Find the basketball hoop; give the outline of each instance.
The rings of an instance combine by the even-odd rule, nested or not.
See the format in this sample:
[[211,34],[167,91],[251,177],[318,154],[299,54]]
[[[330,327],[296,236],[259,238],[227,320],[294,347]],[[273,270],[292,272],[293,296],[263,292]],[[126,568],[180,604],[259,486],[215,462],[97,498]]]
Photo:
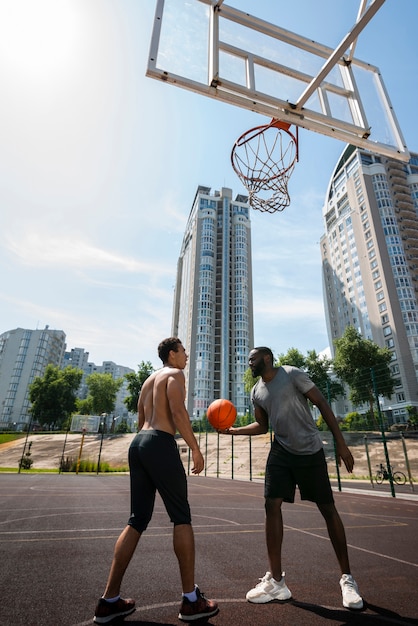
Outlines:
[[277,211],[281,211],[291,204],[287,186],[298,157],[298,133],[296,127],[296,137],[289,129],[291,125],[273,118],[270,123],[250,129],[240,136],[232,149],[231,160],[233,168],[247,190],[249,195],[249,202],[252,208],[265,212],[273,213]]

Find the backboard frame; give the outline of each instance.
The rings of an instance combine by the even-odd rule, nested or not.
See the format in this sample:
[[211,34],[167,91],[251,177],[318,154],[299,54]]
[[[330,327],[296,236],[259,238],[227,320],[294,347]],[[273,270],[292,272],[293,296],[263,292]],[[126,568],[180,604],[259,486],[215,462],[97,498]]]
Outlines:
[[[357,38],[386,0],[373,0],[367,7],[367,0],[361,0],[357,21],[337,47],[333,49],[241,11],[225,4],[223,0],[189,0],[188,5],[198,3],[208,6],[208,23],[207,82],[194,80],[159,66],[159,53],[161,32],[166,0],[157,0],[156,12],[146,75],[215,99],[268,116],[275,119],[326,135],[388,157],[407,162],[410,156],[381,75],[378,68],[355,58],[353,54]],[[266,36],[321,60],[322,66],[316,74],[310,73],[230,44],[220,38],[220,22],[224,19]],[[375,90],[390,139],[388,143],[374,139],[373,127],[367,116],[365,103],[361,96],[356,77],[356,71],[365,74]],[[261,67],[281,79],[285,78],[303,86],[302,91],[294,101],[284,100],[257,88],[257,74]],[[245,65],[245,83],[231,80],[220,72],[220,54],[237,60]],[[333,98],[343,102],[348,120],[341,119],[333,115],[331,102]],[[332,80],[331,71],[338,72],[338,81]],[[314,100],[319,111],[308,105]]]

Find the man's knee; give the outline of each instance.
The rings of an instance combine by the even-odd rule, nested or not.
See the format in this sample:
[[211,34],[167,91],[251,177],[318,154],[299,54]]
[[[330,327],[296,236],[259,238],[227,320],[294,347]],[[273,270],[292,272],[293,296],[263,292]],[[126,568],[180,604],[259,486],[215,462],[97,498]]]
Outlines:
[[321,504],[317,504],[318,508],[325,520],[330,520],[334,519],[339,518],[339,515],[334,503],[332,502],[333,503]]
[[191,521],[187,522],[183,521],[179,522],[174,522],[173,525],[174,528],[181,530],[181,527],[188,527],[192,528],[192,524]]
[[265,500],[265,507],[266,515],[268,516],[272,515],[273,516],[279,513],[281,509],[281,507],[283,500],[282,498],[274,498],[266,497]]

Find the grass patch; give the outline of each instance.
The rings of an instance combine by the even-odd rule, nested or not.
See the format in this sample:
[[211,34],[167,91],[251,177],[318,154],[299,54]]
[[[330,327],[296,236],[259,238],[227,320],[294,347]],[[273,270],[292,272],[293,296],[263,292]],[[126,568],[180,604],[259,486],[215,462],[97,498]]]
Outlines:
[[[100,463],[100,474],[105,473],[129,473],[129,468],[124,466],[116,467],[112,467],[105,463],[106,464]],[[56,474],[59,473],[59,469],[35,468],[29,470],[21,469],[20,474],[31,474],[52,473]],[[97,464],[93,467],[90,466],[87,470],[84,466],[80,466],[79,473],[97,473]],[[0,467],[0,473],[18,473],[18,467]],[[74,473],[77,472],[75,466],[70,473]],[[63,473],[68,473],[70,472],[60,472]]]
[[[61,472],[77,473],[77,465],[78,467],[78,473],[97,473],[98,465],[97,461],[94,461],[90,459],[81,459],[80,462],[71,457],[66,457],[61,464]],[[126,466],[112,466],[107,462],[102,460],[100,463],[100,473],[129,472],[129,468]]]
[[0,445],[6,443],[20,439],[21,439],[27,435],[23,433],[21,434],[13,434],[9,433],[5,434],[1,433],[3,434],[0,434]]
[[[34,468],[29,470],[21,469],[20,473],[23,474],[27,474],[48,473],[58,473],[58,469],[45,469],[47,468],[38,469]],[[0,467],[0,473],[18,473],[18,468],[16,467]]]

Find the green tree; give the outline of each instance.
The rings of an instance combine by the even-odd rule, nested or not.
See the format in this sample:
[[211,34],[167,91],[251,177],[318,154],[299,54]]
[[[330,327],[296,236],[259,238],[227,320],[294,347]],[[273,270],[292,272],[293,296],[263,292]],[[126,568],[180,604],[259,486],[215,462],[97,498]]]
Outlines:
[[295,348],[290,348],[286,354],[280,354],[276,364],[277,366],[288,365],[296,367],[305,371],[318,388],[319,388],[327,400],[330,402],[340,396],[344,393],[344,387],[339,381],[335,380],[331,377],[332,365],[332,360],[326,357],[321,356],[314,350],[308,351],[306,358],[301,352]]
[[245,371],[243,376],[244,388],[245,393],[250,393],[252,388],[259,379],[259,377],[253,378],[253,376],[250,368],[246,368],[248,369]]
[[126,420],[127,419],[122,419],[120,423],[117,426],[115,430],[115,433],[121,434],[130,433],[131,431]]
[[91,405],[93,414],[100,415],[104,413],[110,414],[113,412],[116,400],[117,393],[123,382],[123,378],[114,379],[110,373],[94,373],[87,377],[86,381],[89,391],[89,397],[91,397]]
[[285,365],[293,366],[306,371],[306,360],[302,353],[298,349],[294,348],[290,348],[286,354],[280,354],[277,360],[276,366],[280,366]]
[[389,367],[392,357],[391,351],[386,348],[381,348],[371,340],[364,339],[354,327],[348,325],[343,336],[335,341],[336,355],[334,361],[334,369],[337,374],[350,388],[349,398],[356,405],[368,402],[370,415],[374,416],[374,406],[376,395],[382,395],[390,399],[393,393],[395,385],[395,380],[391,375]]
[[408,421],[411,428],[415,428],[418,424],[418,412],[417,407],[410,405],[409,404],[406,408],[408,415]]
[[76,394],[82,378],[83,373],[80,369],[69,367],[62,369],[56,366],[49,364],[46,368],[43,377],[36,377],[29,388],[29,399],[31,403],[31,411],[32,419],[46,425],[51,426],[63,427],[64,423],[76,409]]
[[152,364],[148,361],[146,362],[142,361],[138,366],[138,373],[130,372],[125,374],[125,378],[128,382],[128,390],[130,394],[123,400],[129,412],[136,413],[139,394],[145,381],[154,371]]
[[90,395],[89,397],[81,399],[77,397],[76,405],[76,409],[80,415],[90,415],[93,413],[92,406],[92,399]]
[[327,357],[318,355],[314,349],[310,351],[308,351],[305,363],[306,370],[309,376],[321,391],[329,403],[341,396],[344,395],[344,386],[340,381],[332,377],[331,374],[333,370],[333,361]]

